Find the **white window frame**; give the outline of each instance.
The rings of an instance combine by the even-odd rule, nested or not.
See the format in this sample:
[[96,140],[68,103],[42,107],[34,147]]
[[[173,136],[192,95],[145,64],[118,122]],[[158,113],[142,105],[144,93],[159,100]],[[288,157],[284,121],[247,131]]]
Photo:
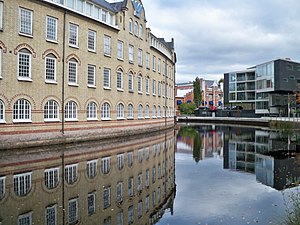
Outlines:
[[96,196],[95,192],[90,193],[88,194],[87,203],[88,203],[87,208],[88,214],[89,216],[95,213],[96,211]]
[[142,40],[143,36],[143,27],[140,23],[139,28],[139,36]]
[[75,59],[71,59],[68,63],[68,84],[71,86],[78,86],[78,63]]
[[122,170],[124,168],[124,164],[125,158],[124,153],[119,153],[121,154],[117,154],[117,166],[118,170]]
[[[19,34],[28,36],[32,36],[33,34],[33,11],[28,9],[22,8],[20,6],[19,11]],[[23,14],[26,13],[27,15]],[[28,27],[23,27],[26,26]],[[25,15],[25,19],[24,17]]]
[[156,71],[156,56],[153,55],[152,68],[153,71]]
[[68,224],[75,224],[78,220],[78,198],[73,198],[75,199],[70,199],[68,203]]
[[105,187],[103,189],[103,209],[106,209],[110,207],[111,205],[111,187],[109,186]]
[[0,1],[0,30],[3,30],[3,7],[4,9],[3,4],[4,4],[3,1]]
[[56,225],[57,223],[57,204],[53,204],[55,205],[47,206],[45,209],[45,224],[47,225],[51,225],[55,224]]
[[5,118],[5,105],[3,101],[1,99],[0,102],[0,123],[6,123]]
[[[50,56],[46,56],[45,59],[45,82],[48,83],[52,83],[56,84],[57,83],[56,76],[57,59],[54,57]],[[49,79],[49,76],[53,76],[53,78],[51,79]],[[49,75],[46,75],[48,74],[49,74]]]
[[[32,81],[31,74],[31,66],[32,54],[27,52],[23,52],[21,49],[18,53],[18,80],[25,81]],[[28,74],[25,74],[25,76],[20,76],[21,71],[22,73],[21,67],[24,67],[26,71],[27,70],[28,70]],[[27,65],[21,64],[21,57],[26,57],[26,63],[27,61],[29,62],[25,64]]]
[[122,41],[118,40],[117,47],[117,59],[122,60],[124,60],[124,43]]
[[93,121],[98,120],[97,115],[97,106],[96,102],[92,101],[90,101],[87,106],[87,112],[86,110],[87,116],[87,120],[89,121]]
[[137,206],[138,210],[138,218],[141,218],[143,214],[143,206],[142,208],[143,204],[142,200],[141,199],[138,203],[138,208]]
[[72,47],[78,48],[78,28],[79,26],[75,24],[71,23],[69,23],[69,46]]
[[95,160],[91,160],[87,162],[87,177],[91,179],[95,178],[97,174],[97,161],[98,161],[96,158]]
[[146,105],[145,110],[145,118],[148,118],[146,119],[150,118],[150,109],[149,105]]
[[103,71],[103,88],[106,89],[111,89],[111,70],[108,68],[104,68]]
[[142,104],[139,104],[138,107],[138,119],[143,119],[144,118],[143,115],[143,108]]
[[[32,211],[27,213],[26,213],[18,216],[18,225],[22,225],[24,224],[28,225],[32,225],[32,216],[33,212]],[[26,221],[23,221],[24,220]]]
[[133,80],[134,78],[132,73],[130,71],[128,74],[128,88],[129,92],[133,92],[134,91],[133,84],[134,84]]
[[128,180],[128,196],[131,197],[133,196],[134,190],[134,181],[133,177],[129,177]]
[[104,35],[104,55],[107,56],[111,56],[111,37],[107,35]]
[[58,186],[59,182],[60,175],[59,172],[59,167],[55,167],[57,168],[53,168],[45,169],[44,172],[44,184],[47,189],[52,190],[50,189],[54,189]]
[[134,46],[129,44],[128,51],[128,55],[129,63],[133,64],[134,62]]
[[161,118],[161,108],[158,104],[157,111],[157,118]]
[[116,202],[119,203],[123,201],[123,182],[118,182],[116,186]]
[[145,186],[148,187],[149,187],[150,183],[150,170],[148,169],[146,169],[145,183]]
[[120,68],[117,72],[117,90],[119,91],[123,91],[123,72]]
[[143,66],[143,50],[139,48],[138,51],[138,64],[139,66]]
[[129,30],[129,33],[133,34],[133,21],[130,17],[128,26]]
[[1,178],[0,176],[0,201],[3,199],[6,193],[6,176],[2,176]]
[[142,177],[142,173],[139,173],[138,176],[138,180],[137,178],[138,183],[137,188],[138,192],[142,191],[142,182],[143,184],[142,180],[143,178]]
[[96,31],[88,29],[88,33],[87,44],[88,51],[95,52],[96,52]]
[[132,167],[133,163],[133,151],[129,151],[127,154],[127,164],[129,168]]
[[3,50],[0,46],[0,80],[3,78],[2,73],[3,75],[2,71],[3,59]]
[[161,71],[161,59],[159,57],[158,62],[158,67],[157,65],[158,69],[158,72],[160,75]]
[[108,102],[104,102],[101,107],[101,120],[111,120],[110,113],[110,104]]
[[119,211],[121,212],[118,212],[117,217],[117,225],[123,225],[123,211]]
[[69,164],[71,165],[66,165],[65,168],[65,181],[69,184],[74,184],[78,179],[78,164]]
[[26,172],[28,173],[23,173],[14,175],[13,177],[14,193],[18,196],[25,196],[31,191],[32,183],[32,172]]
[[139,35],[139,28],[138,23],[136,20],[134,23],[134,35],[138,37]]
[[65,120],[68,121],[78,121],[78,107],[76,102],[71,100],[72,101],[67,102],[67,104],[65,106]]
[[152,90],[153,96],[156,96],[156,81],[157,80],[153,79],[152,84]]
[[53,42],[57,42],[57,38],[58,24],[58,19],[50,16],[46,16],[46,40],[49,41]]
[[95,88],[96,86],[96,66],[94,65],[90,65],[89,63],[87,70],[87,81],[88,81],[87,83],[88,87]]
[[142,94],[141,93],[143,92],[142,83],[142,76],[140,73],[138,76],[138,81],[137,79],[138,85],[137,84],[138,88],[138,93]]
[[13,110],[13,122],[32,122],[31,119],[31,105],[29,101],[25,99],[19,99],[14,103]]
[[150,69],[150,53],[147,52],[146,55],[146,68],[149,69]]
[[133,224],[134,220],[134,209],[133,205],[132,205],[128,207],[128,224]]
[[145,85],[146,87],[146,94],[149,95],[150,93],[150,78],[148,77],[146,77]]
[[152,112],[152,118],[156,118],[156,107],[157,106],[153,105]]
[[110,171],[110,167],[111,157],[103,157],[101,160],[101,170],[102,174],[108,174]]
[[117,106],[117,118],[118,120],[122,120],[125,119],[124,112],[124,110],[125,108],[123,103],[119,103]]
[[134,109],[133,104],[129,103],[127,107],[127,119],[133,119],[134,117]]

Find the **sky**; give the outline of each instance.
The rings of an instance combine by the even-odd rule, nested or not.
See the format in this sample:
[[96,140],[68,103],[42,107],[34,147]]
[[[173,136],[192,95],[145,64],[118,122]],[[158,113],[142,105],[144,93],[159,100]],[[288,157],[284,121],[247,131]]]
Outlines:
[[223,77],[223,73],[242,70],[269,61],[280,58],[289,58],[296,62],[300,62],[300,5],[299,0],[142,0],[146,14],[147,24],[153,34],[158,37],[164,37],[166,41],[170,41],[173,36],[175,43],[175,51],[177,55],[176,74],[176,83],[192,81],[198,76],[205,79],[218,80]]

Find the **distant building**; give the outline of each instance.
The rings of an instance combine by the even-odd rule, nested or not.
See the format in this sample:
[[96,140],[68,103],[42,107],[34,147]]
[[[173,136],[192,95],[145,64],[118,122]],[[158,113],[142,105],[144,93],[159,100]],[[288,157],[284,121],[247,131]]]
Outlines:
[[[202,78],[200,78],[200,85],[202,93],[202,102],[201,106],[204,107],[208,107],[212,108],[215,107],[219,107],[223,105],[223,87],[215,81],[213,80],[206,80]],[[175,106],[178,111],[179,109],[179,105],[186,102],[194,102],[193,83],[194,82],[189,82],[187,83],[177,83],[175,86]]]
[[224,101],[225,105],[230,107],[238,105],[242,105],[246,109],[254,109],[256,114],[265,115],[265,114],[286,115],[289,113],[296,113],[298,105],[299,110],[299,103],[296,102],[296,95],[299,95],[300,81],[300,63],[292,61],[289,59],[278,59],[257,65],[249,69],[242,71],[226,73],[224,75]]

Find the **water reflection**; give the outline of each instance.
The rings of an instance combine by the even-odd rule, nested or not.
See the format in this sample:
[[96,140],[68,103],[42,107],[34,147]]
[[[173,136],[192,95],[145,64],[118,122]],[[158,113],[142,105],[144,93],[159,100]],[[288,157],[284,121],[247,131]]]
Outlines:
[[178,127],[177,144],[176,152],[187,153],[192,153],[194,159],[197,163],[201,160],[212,157],[223,158],[223,168],[248,172],[256,174],[256,180],[266,185],[274,188],[280,190],[290,187],[296,186],[300,180],[300,151],[299,147],[300,139],[299,134],[290,134],[245,127],[230,127],[210,125],[192,126],[182,126]]
[[167,210],[172,212],[175,195],[174,150],[175,141],[174,130],[167,132],[144,137],[135,137],[129,140],[120,140],[112,142],[98,142],[78,144],[46,148],[1,152],[0,163],[0,224],[100,224],[155,224]]

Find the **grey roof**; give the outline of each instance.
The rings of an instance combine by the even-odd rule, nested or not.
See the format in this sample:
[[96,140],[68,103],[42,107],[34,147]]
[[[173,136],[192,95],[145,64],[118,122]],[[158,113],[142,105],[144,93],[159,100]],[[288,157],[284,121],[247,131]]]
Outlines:
[[120,2],[114,3],[110,3],[104,0],[93,0],[91,1],[95,3],[95,4],[99,4],[98,5],[103,7],[113,12],[117,12],[121,10],[122,8],[123,7],[127,5],[127,0],[122,1]]
[[112,7],[114,7],[117,12],[123,10],[121,9],[126,8],[128,0],[124,0],[124,1],[117,2],[115,3],[111,3]]

